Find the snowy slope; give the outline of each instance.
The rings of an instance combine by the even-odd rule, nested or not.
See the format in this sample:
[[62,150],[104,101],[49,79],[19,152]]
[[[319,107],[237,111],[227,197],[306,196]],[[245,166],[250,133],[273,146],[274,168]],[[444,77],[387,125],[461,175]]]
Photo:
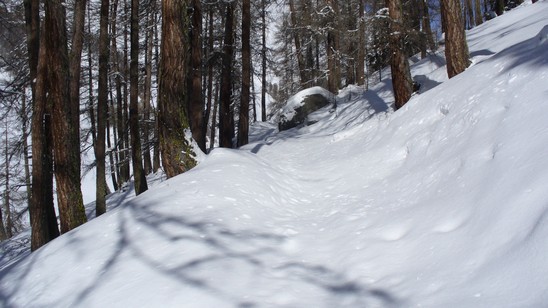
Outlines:
[[468,32],[473,65],[463,73],[446,81],[441,53],[413,65],[413,74],[429,84],[400,111],[391,112],[390,81],[383,81],[366,93],[353,86],[340,92],[337,112],[319,114],[317,124],[268,136],[272,130],[265,125],[253,136],[264,138],[239,150],[216,149],[195,170],[161,183],[139,197],[110,199],[112,211],[57,239],[14,265],[5,265],[0,273],[0,305],[7,307],[433,307],[540,307],[548,305],[547,266],[548,244],[548,159],[548,44],[537,35],[548,22],[548,1],[542,0],[533,5],[528,3]]

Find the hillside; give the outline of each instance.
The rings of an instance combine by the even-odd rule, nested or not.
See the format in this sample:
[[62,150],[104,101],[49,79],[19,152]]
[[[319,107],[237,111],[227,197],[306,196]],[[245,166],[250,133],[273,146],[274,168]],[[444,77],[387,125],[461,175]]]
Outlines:
[[[544,0],[526,4],[467,32],[473,65],[463,73],[447,81],[442,51],[413,64],[412,72],[424,85],[404,108],[393,113],[390,81],[386,79],[365,92],[353,86],[340,91],[336,111],[322,110],[316,113],[317,124],[276,134],[273,125],[256,125],[254,135],[256,141],[238,150],[215,149],[198,167],[178,177],[159,183],[138,197],[118,192],[109,198],[109,211],[30,254],[23,252],[15,260],[4,255],[0,261],[0,307],[419,307],[538,307],[548,305],[546,288],[548,244],[548,159],[548,18],[548,1]],[[24,241],[24,234],[13,241]]]

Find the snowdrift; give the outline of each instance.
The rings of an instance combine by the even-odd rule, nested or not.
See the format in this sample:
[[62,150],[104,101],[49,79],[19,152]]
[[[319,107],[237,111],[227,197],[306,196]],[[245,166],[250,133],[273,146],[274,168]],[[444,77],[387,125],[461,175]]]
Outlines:
[[111,211],[12,264],[4,264],[0,276],[0,305],[7,307],[406,307],[547,307],[548,247],[548,159],[548,46],[545,42],[548,4],[545,0],[533,5],[529,2],[468,32],[468,36],[473,66],[449,81],[439,60],[443,52],[414,64],[413,75],[420,75],[430,86],[397,112],[393,112],[389,80],[385,80],[366,92],[352,86],[340,92],[336,112],[319,115],[317,124],[272,135],[258,134],[262,139],[238,150],[215,149],[198,167],[181,176],[163,182],[138,197],[110,201]]

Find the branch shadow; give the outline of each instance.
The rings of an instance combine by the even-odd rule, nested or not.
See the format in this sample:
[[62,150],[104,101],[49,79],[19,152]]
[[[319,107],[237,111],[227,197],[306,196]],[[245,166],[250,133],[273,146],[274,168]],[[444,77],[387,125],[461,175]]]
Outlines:
[[[256,298],[245,298],[237,292],[254,292],[247,290],[234,290],[218,277],[208,277],[211,268],[223,268],[232,265],[238,270],[242,269],[263,277],[271,275],[284,278],[281,283],[289,289],[296,284],[310,286],[321,290],[334,303],[342,300],[352,303],[352,307],[360,307],[372,301],[381,302],[384,307],[395,307],[402,302],[385,290],[370,288],[355,281],[349,280],[344,273],[339,272],[324,265],[305,264],[285,254],[281,247],[287,238],[278,234],[250,229],[232,229],[217,221],[196,220],[159,212],[151,206],[133,203],[125,207],[119,217],[119,237],[111,256],[97,272],[101,273],[78,294],[75,306],[83,305],[91,297],[97,296],[94,292],[105,276],[120,262],[126,262],[122,256],[130,255],[143,266],[183,286],[197,289],[233,307],[257,307],[263,304]],[[197,247],[205,253],[190,258],[183,254],[174,260],[172,255],[169,259],[159,256],[145,245],[138,243],[142,234],[130,228],[136,224],[154,238],[173,246],[181,247],[181,251],[190,246]],[[235,277],[230,279],[246,279],[245,273],[242,278]]]

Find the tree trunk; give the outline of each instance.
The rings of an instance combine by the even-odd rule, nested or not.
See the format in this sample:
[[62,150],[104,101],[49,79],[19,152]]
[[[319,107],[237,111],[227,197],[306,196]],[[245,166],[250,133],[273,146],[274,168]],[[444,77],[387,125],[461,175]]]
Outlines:
[[475,26],[474,21],[474,12],[472,2],[472,0],[466,0],[464,1],[465,7],[465,14],[463,14],[467,17],[464,19],[466,24],[466,29],[470,29],[474,27]]
[[396,110],[400,108],[410,99],[412,92],[412,82],[408,60],[404,50],[404,44],[402,32],[402,19],[401,0],[387,0],[387,6],[389,10],[390,24],[390,35],[391,63],[392,82],[395,100],[395,108]]
[[80,184],[80,156],[79,139],[75,131],[75,108],[70,99],[70,78],[65,19],[65,9],[61,0],[45,1],[45,46],[47,54],[48,68],[47,76],[48,90],[48,98],[52,104],[52,122],[53,146],[58,205],[62,233],[67,232],[86,222],[86,218],[83,203]]
[[207,95],[206,110],[204,116],[202,131],[204,138],[207,134],[208,127],[211,114],[212,103],[213,99],[213,83],[214,75],[213,71],[214,63],[212,57],[214,45],[213,29],[214,25],[213,23],[214,19],[214,10],[209,10],[208,15],[209,15],[208,20],[207,28],[208,36],[208,40],[206,52],[207,65],[208,69],[207,74]]
[[130,108],[129,112],[132,155],[132,163],[133,169],[135,194],[138,195],[144,192],[148,189],[145,174],[143,170],[141,143],[140,137],[138,101],[139,87],[138,83],[139,55],[139,0],[131,0],[131,14],[130,23],[131,23],[130,38]]
[[235,2],[226,3],[225,35],[223,49],[221,90],[220,97],[219,131],[219,147],[232,148],[233,144],[232,140],[234,136],[234,118],[232,104],[232,69],[233,53],[234,35],[233,30]]
[[365,11],[365,0],[359,0],[359,26],[358,51],[358,55],[356,71],[356,80],[358,86],[363,86],[365,83],[365,70],[366,40],[365,36],[366,32],[364,15]]
[[329,28],[327,36],[327,46],[328,76],[328,90],[333,93],[337,94],[339,90],[340,84],[340,72],[339,49],[339,12],[337,0],[328,0],[327,4],[331,6],[333,16],[330,18],[332,22]]
[[143,132],[145,148],[143,155],[144,165],[144,170],[145,174],[150,174],[152,171],[152,163],[150,151],[151,147],[150,136],[150,118],[152,94],[152,74],[153,38],[154,22],[156,7],[156,0],[151,0],[149,3],[149,7],[146,36],[145,71],[144,96],[144,101],[143,105],[144,109],[144,123]]
[[188,56],[186,49],[189,43],[189,35],[188,30],[191,22],[187,12],[189,7],[189,0],[163,0],[162,5],[162,30],[161,47],[159,91],[159,127],[162,164],[168,178],[175,176],[192,168],[196,164],[190,141],[186,133],[190,128],[188,116],[184,105],[186,93],[187,62]]
[[305,66],[302,54],[302,50],[299,33],[299,29],[297,19],[299,15],[295,7],[294,0],[289,0],[290,16],[292,30],[294,43],[298,66],[299,71],[300,83],[300,87],[303,88],[305,87],[309,80],[308,80],[305,68]]
[[445,53],[446,57],[448,77],[451,78],[465,70],[469,65],[469,55],[465,35],[460,5],[459,0],[443,0],[442,13],[443,17],[446,22],[447,29],[445,41],[446,43]]
[[[39,17],[39,0],[25,0],[25,6],[27,33],[27,42],[31,80],[36,82],[33,86],[33,114],[31,126],[32,136],[32,201],[29,206],[29,210],[31,226],[31,251],[36,250],[59,235],[59,231],[53,201],[53,162],[51,144],[51,107],[47,95],[48,90],[47,77],[48,69],[47,65],[49,61],[45,38],[40,38]],[[32,78],[34,73],[36,79]]]
[[[73,36],[72,34],[72,46],[69,57],[70,73],[70,97],[72,109],[73,120],[73,133],[76,137],[79,141],[80,131],[80,119],[79,115],[80,111],[80,87],[81,65],[81,56],[83,48],[83,41],[85,21],[86,4],[86,0],[75,0],[74,7]],[[78,160],[79,168],[80,170],[80,160]]]
[[190,56],[190,66],[191,70],[188,75],[190,82],[190,93],[187,97],[189,105],[188,108],[188,112],[190,128],[193,137],[200,149],[204,152],[206,151],[206,144],[205,135],[203,131],[204,121],[204,107],[202,91],[202,17],[201,0],[191,0],[191,17],[190,15],[192,25],[189,32],[190,36],[191,53]]
[[482,25],[483,21],[481,9],[481,0],[474,0],[474,7],[475,7],[474,11],[475,17],[475,22],[476,26]]
[[108,105],[108,84],[109,44],[108,29],[109,7],[110,5],[109,0],[102,0],[100,10],[99,58],[98,98],[97,111],[97,140],[95,149],[96,159],[96,216],[100,216],[106,212],[106,180],[105,146],[106,124]]
[[[6,120],[5,135],[5,180],[4,203],[4,210],[0,207],[0,242],[12,236],[7,234],[12,231],[9,230],[10,218],[9,193],[10,189],[9,184],[10,179],[9,160],[9,153],[8,130],[8,126]],[[6,215],[6,220],[8,225],[7,229],[4,224],[3,211],[5,211]]]
[[267,27],[266,22],[266,4],[265,0],[262,0],[262,4],[261,19],[262,23],[261,28],[262,39],[261,60],[262,60],[261,64],[261,86],[261,122],[266,122],[267,120],[266,94],[267,80],[266,82],[267,68],[267,54],[266,35],[266,31]]
[[242,83],[238,130],[238,147],[248,144],[249,124],[250,87],[251,77],[251,50],[250,39],[251,23],[250,4],[250,0],[243,0],[242,7],[242,38],[241,36],[242,44]]
[[426,37],[426,44],[430,51],[432,51],[436,50],[433,33],[431,27],[431,23],[429,9],[428,5],[426,1],[427,0],[420,0],[422,8],[423,13],[422,16],[422,27],[424,34]]

